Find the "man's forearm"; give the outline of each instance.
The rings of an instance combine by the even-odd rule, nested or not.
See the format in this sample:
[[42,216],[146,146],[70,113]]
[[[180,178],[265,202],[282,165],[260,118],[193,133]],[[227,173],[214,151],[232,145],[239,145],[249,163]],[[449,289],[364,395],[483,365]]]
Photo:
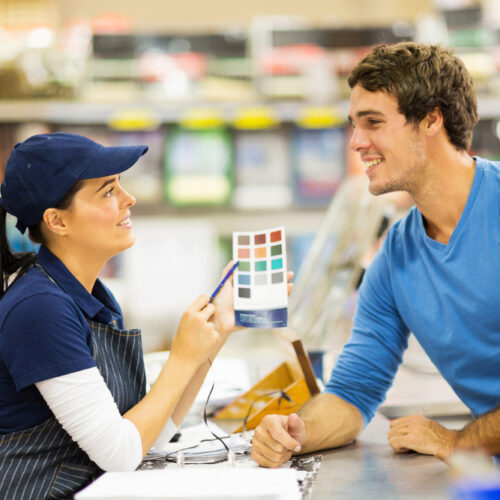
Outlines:
[[331,394],[323,393],[314,397],[303,406],[298,413],[301,418],[304,422],[306,427],[306,437],[300,453],[306,453],[318,450],[332,448],[344,445],[355,439],[363,427],[363,419],[361,414],[357,408],[337,396]]
[[472,421],[456,434],[456,439],[454,445],[454,449],[462,449],[481,448],[491,455],[500,454],[500,407]]

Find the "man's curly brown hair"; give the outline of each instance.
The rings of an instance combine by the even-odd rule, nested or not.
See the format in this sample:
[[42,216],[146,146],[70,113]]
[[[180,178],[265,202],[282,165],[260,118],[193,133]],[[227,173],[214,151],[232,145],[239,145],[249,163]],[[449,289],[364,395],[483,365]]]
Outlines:
[[459,150],[469,150],[472,139],[472,131],[478,120],[476,95],[472,79],[463,62],[449,50],[436,45],[421,44],[412,42],[403,42],[393,45],[379,44],[354,68],[348,80],[349,86],[359,85],[369,92],[383,91],[397,98],[399,110],[405,117],[408,122],[418,124],[426,115],[437,107],[441,110],[444,120],[444,125],[451,143]]

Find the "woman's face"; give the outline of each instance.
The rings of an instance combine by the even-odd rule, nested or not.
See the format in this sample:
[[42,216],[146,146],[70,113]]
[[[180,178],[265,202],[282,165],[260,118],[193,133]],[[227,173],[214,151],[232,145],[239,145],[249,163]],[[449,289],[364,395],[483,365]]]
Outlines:
[[67,235],[70,239],[71,243],[76,245],[81,250],[96,253],[104,258],[108,258],[132,246],[135,241],[130,218],[130,209],[136,202],[135,198],[122,188],[119,182],[119,175],[84,180],[81,188],[75,195],[69,208],[65,210],[65,219],[67,226]]

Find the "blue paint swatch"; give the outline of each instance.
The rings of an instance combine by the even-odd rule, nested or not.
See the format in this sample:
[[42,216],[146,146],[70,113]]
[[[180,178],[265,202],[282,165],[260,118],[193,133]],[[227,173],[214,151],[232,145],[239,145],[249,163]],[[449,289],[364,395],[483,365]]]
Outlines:
[[282,258],[278,258],[280,259],[273,259],[271,262],[271,266],[272,270],[278,269],[282,269],[283,265],[283,261]]
[[239,274],[238,279],[238,284],[241,285],[250,285],[250,275],[248,274]]

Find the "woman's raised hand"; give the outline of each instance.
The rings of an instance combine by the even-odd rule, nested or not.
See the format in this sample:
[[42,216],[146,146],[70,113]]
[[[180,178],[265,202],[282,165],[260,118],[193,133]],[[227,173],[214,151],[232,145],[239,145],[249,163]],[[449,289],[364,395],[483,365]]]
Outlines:
[[222,339],[214,325],[210,320],[215,310],[215,306],[209,303],[209,295],[203,294],[196,299],[185,311],[182,316],[175,336],[172,342],[171,351],[171,356],[175,356],[181,359],[186,363],[191,365],[196,369],[208,359],[210,353],[218,344]]

